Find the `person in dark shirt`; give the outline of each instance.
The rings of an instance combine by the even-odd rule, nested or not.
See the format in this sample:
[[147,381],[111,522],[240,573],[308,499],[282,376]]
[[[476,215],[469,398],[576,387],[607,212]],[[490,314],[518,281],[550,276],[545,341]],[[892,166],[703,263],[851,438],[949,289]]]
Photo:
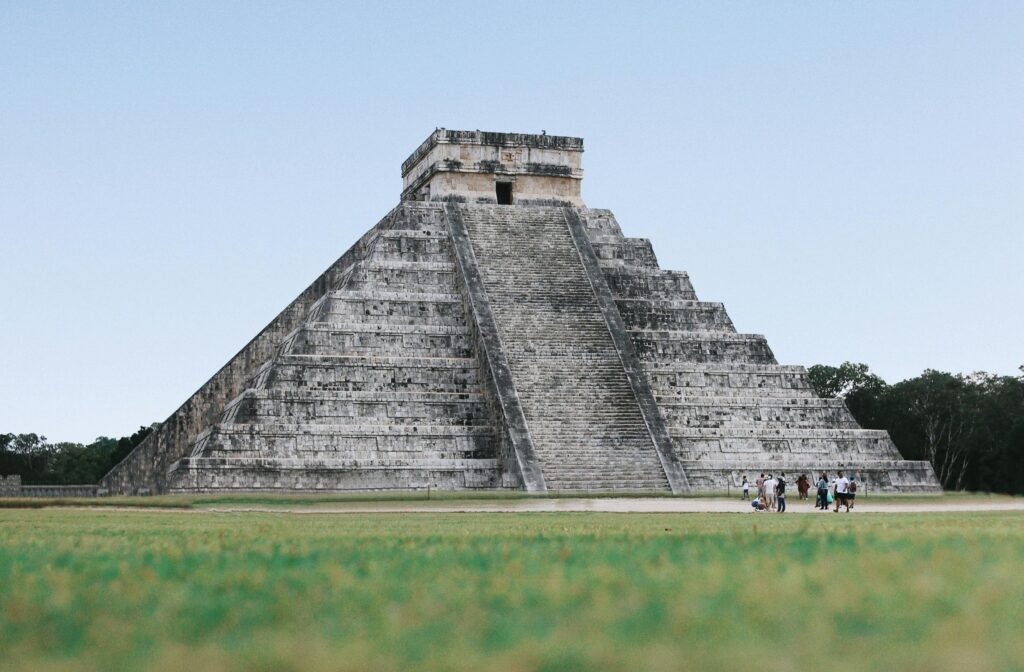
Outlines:
[[776,481],[775,490],[776,494],[777,510],[778,513],[783,513],[786,509],[786,482],[785,475],[783,472]]
[[817,508],[825,511],[828,507],[828,490],[829,484],[826,472],[822,472],[817,483]]

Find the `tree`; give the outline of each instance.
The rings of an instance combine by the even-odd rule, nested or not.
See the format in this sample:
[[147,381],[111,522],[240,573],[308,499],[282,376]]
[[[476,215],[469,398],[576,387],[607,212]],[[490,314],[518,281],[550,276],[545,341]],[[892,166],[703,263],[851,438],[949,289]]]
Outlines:
[[45,437],[35,434],[0,434],[0,475],[19,474],[25,484],[46,484],[51,485],[96,483],[154,430],[150,427],[141,427],[133,435],[116,439],[101,436],[88,445],[66,442],[50,444]]
[[885,387],[886,383],[879,377],[871,372],[866,364],[845,362],[838,367],[823,365],[813,365],[808,370],[808,380],[820,398],[846,398],[851,394],[861,390],[878,390]]
[[969,466],[978,453],[978,447],[974,441],[979,425],[984,391],[976,379],[928,369],[920,376],[892,386],[890,405],[894,406],[893,431],[897,440],[901,432],[911,432],[917,435],[909,440],[932,465],[941,484],[948,489],[963,489]]
[[866,365],[847,362],[838,367],[819,365],[809,368],[809,381],[820,396],[842,398],[861,427],[887,430],[905,458],[929,460],[944,488],[1024,493],[1024,366],[1019,376],[997,376],[984,373],[965,375],[929,370],[918,376],[890,386],[872,373]]

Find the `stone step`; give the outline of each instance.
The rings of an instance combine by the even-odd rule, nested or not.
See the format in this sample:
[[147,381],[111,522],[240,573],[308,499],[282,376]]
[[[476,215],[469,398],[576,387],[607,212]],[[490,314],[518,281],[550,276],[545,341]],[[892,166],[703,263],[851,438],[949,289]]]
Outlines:
[[364,391],[476,392],[480,390],[479,363],[475,358],[415,357],[348,355],[340,356],[287,354],[278,357],[272,371],[267,377],[266,387],[273,389],[302,388],[316,391],[337,390]]
[[377,422],[384,424],[418,424],[489,425],[490,421],[482,399],[460,399],[451,394],[445,398],[373,399],[365,394],[359,399],[347,398],[344,393],[283,390],[263,391],[250,389],[225,409],[225,417],[236,423],[269,422],[280,419],[308,424],[334,424],[347,421],[364,423]]
[[800,398],[768,398],[756,396],[722,396],[714,395],[695,399],[673,400],[667,400],[659,406],[663,409],[677,410],[681,409],[732,408],[762,408],[769,411],[777,409],[847,409],[843,399],[810,397]]
[[291,354],[312,355],[330,355],[342,353],[353,355],[415,357],[456,357],[467,358],[472,355],[474,344],[467,329],[461,326],[449,325],[430,325],[431,329],[425,329],[426,325],[403,325],[348,322],[336,324],[315,323],[300,331],[294,337],[288,350]]
[[458,438],[487,437],[494,438],[494,428],[484,426],[436,425],[413,426],[407,425],[390,425],[375,423],[306,425],[300,422],[285,422],[280,420],[272,423],[249,423],[243,424],[215,423],[199,435],[203,437],[215,432],[226,435],[246,436],[256,432],[268,437],[279,437],[290,438],[298,436],[323,437],[327,440],[348,437],[378,437],[385,436],[397,438],[406,437],[416,438],[425,437],[453,437]]
[[651,386],[658,404],[679,402],[694,403],[701,403],[701,399],[712,397],[730,398],[749,397],[771,401],[819,399],[812,388],[759,387],[679,387],[664,381],[651,380]]
[[622,231],[613,213],[609,210],[605,209],[583,208],[578,210],[581,221],[589,234],[600,233],[607,233],[622,236]]
[[274,460],[185,458],[172,465],[169,475],[173,492],[222,492],[229,491],[252,492],[340,492],[396,490],[421,490],[440,487],[451,490],[490,489],[504,487],[500,466],[495,460],[427,460],[419,463],[395,464],[325,460]]
[[445,243],[449,243],[449,237],[446,229],[439,225],[432,228],[420,229],[407,229],[407,228],[384,230],[380,232],[379,237],[380,241],[437,241]]
[[602,268],[610,289],[616,300],[664,298],[682,300],[696,300],[697,297],[688,275],[684,272],[668,271],[657,268],[629,266],[603,266]]
[[499,465],[497,459],[477,459],[428,457],[420,459],[406,459],[392,458],[370,459],[321,458],[306,456],[292,458],[263,456],[259,457],[247,457],[239,454],[230,458],[188,458],[192,466],[225,466],[220,460],[230,459],[249,462],[249,466],[258,466],[266,469],[283,470],[306,469],[314,470],[321,469],[341,470],[356,469],[407,469],[411,468],[422,469],[498,469]]
[[873,459],[898,459],[899,455],[886,432],[879,430],[867,430],[852,428],[768,428],[764,427],[691,428],[671,426],[669,430],[681,459],[745,459],[751,456],[801,455],[832,456],[837,459],[842,456],[856,456]]
[[834,428],[857,429],[859,426],[854,419],[847,414],[818,412],[801,414],[787,413],[767,417],[757,414],[740,412],[726,413],[715,413],[695,416],[666,413],[665,418],[671,431],[687,428],[752,429],[811,429],[826,426]]
[[776,364],[775,358],[763,336],[754,334],[741,334],[722,332],[710,332],[630,329],[629,335],[642,362],[664,362],[668,360],[687,362],[717,363],[722,362],[739,362],[753,364]]
[[456,291],[432,292],[385,289],[381,288],[375,289],[346,289],[333,291],[328,294],[329,299],[338,301],[353,302],[388,303],[394,302],[399,303],[414,302],[453,303],[462,303],[461,295]]
[[382,231],[373,245],[366,259],[371,262],[392,261],[429,262],[451,262],[450,240],[446,232],[419,231],[403,230]]
[[357,265],[350,274],[344,289],[355,291],[372,292],[379,289],[386,291],[438,292],[449,292],[458,290],[459,282],[454,263],[448,262],[383,261],[365,261]]
[[326,424],[288,423],[278,418],[274,423],[220,423],[212,426],[197,437],[192,453],[193,457],[267,456],[296,459],[316,455],[328,455],[336,459],[406,459],[417,456],[424,458],[452,456],[462,459],[483,457],[488,459],[497,457],[498,443],[493,428],[480,426],[383,424]]
[[708,331],[719,332],[723,331],[734,332],[734,327],[722,304],[717,303],[670,299],[618,299],[616,303],[626,327],[630,329]]
[[603,241],[592,242],[592,246],[599,261],[605,263],[611,261],[641,267],[647,267],[653,269],[658,268],[657,259],[649,240],[640,238],[627,238],[619,242]]
[[796,438],[817,439],[834,439],[855,438],[888,439],[888,433],[884,430],[856,429],[812,428],[796,430],[738,429],[689,429],[677,428],[672,433],[674,437],[683,438],[727,438],[792,439]]
[[328,323],[343,321],[374,322],[393,324],[413,324],[420,323],[452,326],[466,324],[466,317],[462,300],[458,294],[418,294],[410,292],[383,292],[375,297],[366,292],[345,292],[332,293],[323,303],[316,316],[316,321]]
[[[714,375],[718,374],[731,375],[749,374],[806,376],[807,372],[806,367],[793,365],[783,365],[772,363],[722,362],[689,362],[670,360],[664,361],[653,361],[645,364],[645,369],[654,374],[658,374],[671,372],[678,373]],[[739,334],[740,337],[747,337],[752,335]],[[729,334],[724,336],[729,339]]]

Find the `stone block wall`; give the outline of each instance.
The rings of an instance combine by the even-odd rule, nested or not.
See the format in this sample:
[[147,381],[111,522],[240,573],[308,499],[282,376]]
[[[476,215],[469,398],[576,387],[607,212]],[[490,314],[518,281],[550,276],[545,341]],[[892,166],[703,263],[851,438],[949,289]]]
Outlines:
[[21,496],[21,491],[22,487],[20,475],[11,475],[7,476],[0,476],[0,497],[17,497]]
[[0,476],[0,497],[19,498],[47,498],[70,497],[94,497],[105,493],[96,485],[23,485],[19,474],[18,475]]

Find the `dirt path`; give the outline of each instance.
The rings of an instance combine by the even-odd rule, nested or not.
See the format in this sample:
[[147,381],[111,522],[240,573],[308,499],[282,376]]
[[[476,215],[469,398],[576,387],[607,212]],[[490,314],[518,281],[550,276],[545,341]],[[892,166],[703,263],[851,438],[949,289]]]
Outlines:
[[[585,498],[581,499],[552,499],[464,502],[417,502],[412,505],[406,502],[356,502],[346,505],[281,507],[251,506],[216,506],[200,510],[217,513],[259,512],[266,513],[320,514],[371,513],[409,513],[564,512],[665,513],[751,513],[749,503],[736,499],[710,498],[677,499],[667,498]],[[889,501],[872,502],[868,500],[856,503],[853,513],[930,513],[1005,511],[1024,511],[1024,498],[993,501],[964,501],[948,500],[899,502]],[[788,504],[787,513],[824,515],[808,502],[795,500]]]

